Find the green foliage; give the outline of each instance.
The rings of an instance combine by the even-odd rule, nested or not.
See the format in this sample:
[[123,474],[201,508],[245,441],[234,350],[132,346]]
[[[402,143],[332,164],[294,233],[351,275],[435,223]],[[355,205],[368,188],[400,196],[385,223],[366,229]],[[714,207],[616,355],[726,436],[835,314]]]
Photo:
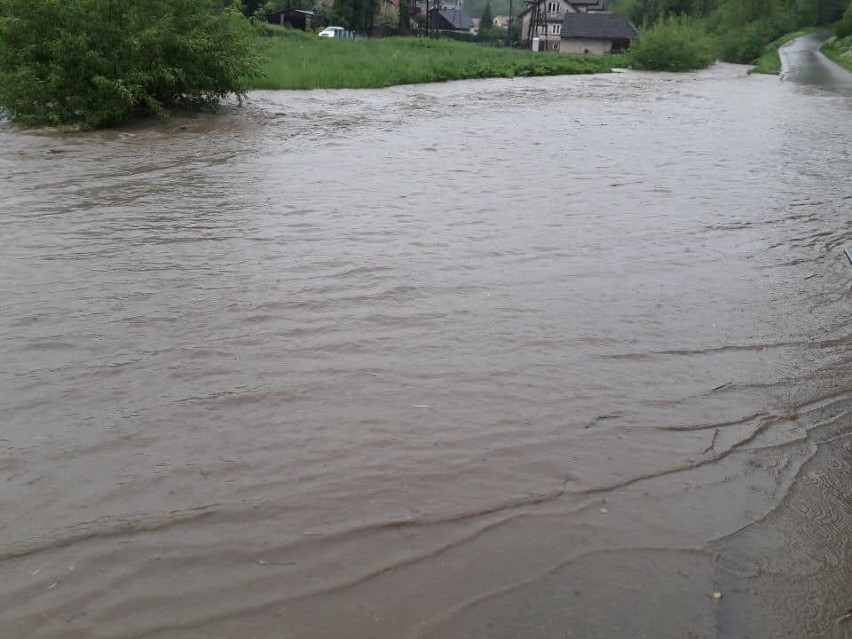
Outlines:
[[490,0],[487,1],[484,9],[481,15],[480,30],[488,29],[493,26],[493,17]]
[[654,24],[667,17],[683,15],[694,17],[704,17],[720,6],[722,0],[633,0],[628,3],[621,0],[619,9],[626,12],[638,24]]
[[800,25],[787,0],[739,0],[739,2],[725,4],[714,17],[714,27],[719,36],[719,57],[724,61],[744,64],[751,63],[763,53],[767,45],[786,33],[795,31]]
[[747,64],[752,62],[760,56],[766,47],[766,43],[775,39],[786,32],[792,25],[786,28],[777,24],[770,19],[764,19],[747,24],[740,29],[727,31],[719,40],[719,58],[727,62]]
[[258,14],[263,10],[267,0],[242,0],[241,5],[241,10],[246,17],[252,17]]
[[166,115],[171,107],[212,108],[228,93],[244,94],[243,78],[255,72],[257,59],[250,53],[250,27],[236,9],[219,9],[220,3],[213,0],[0,0],[0,112],[26,124],[56,124],[77,122],[88,128],[116,125],[146,114]]
[[843,38],[852,35],[852,2],[844,13],[841,20],[836,27],[836,34],[838,38]]
[[395,30],[398,26],[399,22],[399,10],[394,4],[387,2],[381,2],[377,10],[374,20],[375,26],[380,28],[387,32]]
[[409,0],[400,0],[399,7],[399,17],[398,28],[401,33],[406,34],[411,30],[411,13]]
[[682,15],[701,20],[707,32],[717,41],[717,56],[727,62],[750,63],[764,55],[761,66],[767,68],[775,66],[776,52],[767,50],[767,46],[785,33],[794,32],[806,26],[829,23],[838,19],[850,0],[612,0],[611,8],[626,13],[638,24],[655,24],[665,18]]
[[[490,4],[492,16],[503,15],[509,15],[510,4],[510,0],[464,0],[463,5],[463,10],[471,16],[481,16],[485,9],[486,4]],[[515,16],[528,6],[523,0],[512,0],[512,11]]]
[[835,38],[831,40],[822,47],[822,51],[833,61],[852,72],[852,35],[848,35],[843,38]]
[[474,43],[479,40],[479,36],[468,31],[443,30],[439,30],[437,35],[442,38],[447,38],[459,42]]
[[609,72],[613,66],[624,66],[625,60],[620,56],[604,57],[536,54],[508,48],[488,48],[477,45],[440,39],[414,38],[397,38],[346,40],[325,39],[299,32],[293,32],[285,38],[257,38],[267,60],[262,75],[248,80],[252,89],[374,88],[405,84],[444,81],[469,78],[504,77]]
[[817,0],[817,25],[830,24],[840,19],[849,5],[848,0]]
[[718,11],[736,13],[749,16],[746,22],[753,22],[772,15],[776,16],[780,13],[789,14],[798,25],[813,25],[830,23],[838,19],[848,4],[847,0],[611,0],[611,8],[615,11],[626,12],[635,22],[648,24],[672,15],[685,15],[702,18],[710,16]]
[[280,11],[303,10],[310,10],[314,9],[314,4],[313,0],[243,0],[243,9],[245,13],[249,3],[257,4],[258,8],[254,13],[262,17],[271,13]]
[[476,35],[466,31],[450,30],[437,32],[439,37],[453,40],[461,42],[474,43],[489,46],[504,46],[506,42],[508,34],[508,30],[503,28],[492,26],[490,29],[480,30]]
[[713,41],[705,32],[701,24],[695,20],[684,16],[672,16],[661,20],[654,26],[643,31],[639,40],[631,46],[629,55],[632,64],[636,69],[667,71],[683,71],[703,68],[710,65],[715,59]]
[[501,42],[505,43],[508,37],[508,29],[501,27],[492,25],[491,27],[483,30],[480,30],[476,37],[475,41],[482,43]]

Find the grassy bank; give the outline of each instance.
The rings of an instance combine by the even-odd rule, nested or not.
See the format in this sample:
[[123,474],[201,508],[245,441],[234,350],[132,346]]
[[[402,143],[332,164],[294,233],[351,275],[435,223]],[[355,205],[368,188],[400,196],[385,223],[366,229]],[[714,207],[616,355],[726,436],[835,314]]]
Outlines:
[[839,39],[835,38],[830,40],[823,45],[821,49],[824,54],[836,63],[852,72],[852,35]]
[[249,89],[371,88],[472,78],[601,73],[625,64],[625,58],[616,55],[603,57],[539,54],[511,49],[489,48],[454,41],[417,38],[368,39],[353,41],[320,38],[313,34],[281,29],[264,28],[257,36],[257,47],[264,59],[260,76],[248,79]]
[[758,59],[754,61],[753,66],[748,73],[772,74],[776,75],[781,72],[782,65],[779,54],[779,50],[782,46],[799,37],[806,35],[815,31],[815,27],[806,29],[786,34],[771,43],[767,45],[763,53]]

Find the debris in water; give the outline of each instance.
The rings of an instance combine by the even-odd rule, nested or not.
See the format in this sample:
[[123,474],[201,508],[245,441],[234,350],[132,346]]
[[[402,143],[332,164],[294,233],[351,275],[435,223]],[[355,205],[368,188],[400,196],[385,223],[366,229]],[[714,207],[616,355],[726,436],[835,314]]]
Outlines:
[[731,386],[733,382],[727,382],[725,383],[720,385],[714,388],[713,388],[711,392],[715,392],[723,390]]
[[608,509],[605,507],[603,507],[599,509],[599,512],[602,514],[608,514]]
[[713,598],[716,600],[718,600],[722,598],[722,596],[721,592],[715,591],[713,594]]
[[716,441],[718,437],[719,432],[719,428],[716,428],[709,446],[701,453],[705,454],[715,449]]

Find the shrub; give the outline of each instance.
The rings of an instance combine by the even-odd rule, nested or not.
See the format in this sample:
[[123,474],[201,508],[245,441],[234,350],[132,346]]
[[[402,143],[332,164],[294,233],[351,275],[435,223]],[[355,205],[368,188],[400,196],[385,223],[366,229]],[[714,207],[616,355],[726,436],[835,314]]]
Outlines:
[[681,71],[704,68],[712,64],[715,59],[713,41],[705,32],[700,23],[687,17],[670,17],[660,21],[655,25],[642,33],[639,40],[630,47],[630,58],[632,66],[638,69],[668,71]]
[[251,74],[257,63],[250,49],[251,36],[248,22],[233,8],[220,9],[221,0],[0,0],[0,112],[26,124],[56,124],[78,122],[88,128],[111,126],[144,114],[166,115],[171,107],[210,108],[229,93],[244,94],[243,78]]

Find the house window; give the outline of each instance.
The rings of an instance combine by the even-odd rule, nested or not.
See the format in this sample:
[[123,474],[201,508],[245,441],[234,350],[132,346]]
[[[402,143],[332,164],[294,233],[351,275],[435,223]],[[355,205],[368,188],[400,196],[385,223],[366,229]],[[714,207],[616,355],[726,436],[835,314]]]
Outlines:
[[559,35],[561,31],[561,25],[559,24],[552,24],[551,27],[551,34],[555,35]]
[[548,2],[547,9],[548,13],[557,13],[559,10],[559,2]]

